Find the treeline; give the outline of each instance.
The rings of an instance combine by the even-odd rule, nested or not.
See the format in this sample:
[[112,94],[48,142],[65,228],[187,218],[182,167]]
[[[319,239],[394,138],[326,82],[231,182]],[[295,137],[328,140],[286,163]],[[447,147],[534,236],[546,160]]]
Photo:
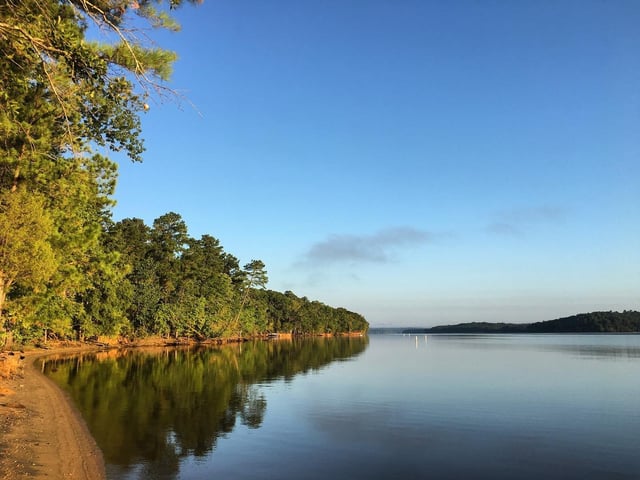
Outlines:
[[[13,340],[27,342],[44,335],[68,338],[98,335],[219,337],[252,334],[281,329],[305,333],[324,333],[367,328],[363,317],[286,293],[262,292],[267,280],[264,263],[257,260],[240,267],[236,258],[224,252],[217,239],[206,235],[199,239],[190,238],[180,216],[170,212],[147,226],[140,219],[112,220],[113,197],[117,176],[117,165],[103,154],[107,150],[123,152],[133,161],[141,161],[144,148],[139,115],[149,110],[148,97],[155,92],[168,93],[167,83],[176,54],[159,48],[148,35],[149,27],[179,29],[171,14],[182,4],[197,4],[198,0],[162,0],[130,2],[115,0],[80,2],[65,0],[0,2],[0,348]],[[103,42],[87,41],[85,34],[90,25],[105,33]]]
[[[105,235],[109,251],[117,253],[126,275],[119,281],[115,290],[109,286],[94,290],[84,301],[91,314],[91,323],[87,328],[98,329],[105,334],[159,335],[200,339],[261,334],[268,332],[291,332],[297,334],[327,334],[366,330],[368,324],[362,316],[342,308],[333,308],[320,302],[298,297],[290,291],[283,293],[264,289],[268,280],[265,264],[259,260],[253,260],[241,267],[237,258],[225,251],[217,239],[207,234],[197,239],[188,236],[186,224],[177,213],[168,213],[156,219],[150,228],[140,219],[125,219],[110,226]],[[86,330],[83,324],[77,330]]]
[[[198,239],[189,236],[185,222],[178,214],[171,212],[156,218],[150,227],[139,218],[129,218],[116,222],[108,222],[100,235],[100,247],[103,257],[112,261],[97,266],[99,274],[92,278],[93,282],[73,297],[64,299],[67,304],[65,310],[50,312],[51,304],[46,301],[49,296],[47,291],[37,293],[19,289],[11,297],[16,305],[26,302],[41,306],[11,325],[12,332],[22,340],[29,340],[42,335],[83,339],[90,336],[120,336],[136,338],[150,335],[201,340],[216,338],[255,336],[271,332],[284,332],[296,334],[335,334],[367,330],[368,324],[360,314],[300,297],[289,291],[283,293],[265,289],[268,279],[265,264],[259,260],[253,260],[241,267],[238,258],[224,251],[218,239],[206,234]],[[53,297],[55,307],[61,299]]]
[[419,328],[405,329],[402,333],[530,333],[629,333],[640,332],[640,311],[629,311],[617,312],[609,311],[607,312],[598,312],[584,313],[553,320],[526,324],[504,323],[475,322],[438,326],[430,328]]

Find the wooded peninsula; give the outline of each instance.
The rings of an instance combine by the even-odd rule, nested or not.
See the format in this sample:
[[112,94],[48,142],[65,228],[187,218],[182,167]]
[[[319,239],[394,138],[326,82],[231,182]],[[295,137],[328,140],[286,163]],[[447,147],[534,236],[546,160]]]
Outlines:
[[631,311],[615,312],[609,311],[607,312],[599,312],[583,313],[572,316],[546,321],[525,324],[507,323],[472,322],[453,325],[446,325],[429,328],[414,328],[404,329],[402,333],[416,334],[429,333],[449,333],[453,334],[468,333],[631,333],[640,332],[640,311]]
[[[105,153],[120,152],[134,162],[141,162],[144,150],[140,116],[150,110],[149,101],[176,97],[167,85],[176,53],[158,47],[148,32],[154,29],[180,30],[172,13],[184,4],[198,4],[199,0],[80,1],[28,0],[0,3],[0,349],[13,342],[26,343],[48,338],[69,339],[107,336],[131,339],[153,335],[202,339],[255,336],[269,332],[290,332],[296,334],[333,334],[366,330],[368,325],[361,315],[292,294],[266,290],[267,276],[265,263],[254,259],[242,266],[237,258],[224,251],[218,239],[208,235],[192,239],[181,216],[172,212],[160,216],[149,226],[136,217],[113,221],[112,212],[118,167]],[[85,38],[90,29],[102,32],[101,41]],[[217,208],[233,208],[231,203]]]

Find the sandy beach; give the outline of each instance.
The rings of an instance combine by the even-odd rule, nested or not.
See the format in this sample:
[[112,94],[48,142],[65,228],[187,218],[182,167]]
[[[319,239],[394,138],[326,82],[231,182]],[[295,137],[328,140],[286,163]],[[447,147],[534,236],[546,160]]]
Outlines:
[[[16,351],[14,355],[3,354],[3,363],[17,365],[17,372],[9,378],[0,378],[0,479],[76,479],[98,480],[106,478],[102,454],[88,430],[82,418],[66,394],[40,372],[38,365],[38,359],[61,350],[33,350],[22,354]],[[72,352],[65,348],[63,352]]]

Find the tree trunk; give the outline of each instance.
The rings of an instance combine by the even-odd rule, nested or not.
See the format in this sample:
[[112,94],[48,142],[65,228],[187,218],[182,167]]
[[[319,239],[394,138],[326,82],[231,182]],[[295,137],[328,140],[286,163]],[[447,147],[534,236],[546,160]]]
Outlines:
[[3,313],[3,310],[6,297],[6,291],[3,283],[0,283],[0,350],[5,348],[9,348],[9,340],[10,342],[9,334],[5,327],[5,321]]
[[14,173],[13,181],[11,189],[11,192],[15,192],[17,190],[18,182],[18,181],[20,177],[20,166],[18,165]]
[[3,313],[4,304],[6,299],[6,291],[3,286],[0,286],[0,351],[6,349],[10,349],[13,344],[13,332],[5,327],[5,319]]
[[6,332],[5,341],[5,348],[7,349],[11,349],[13,346],[14,340],[14,336],[12,331],[8,331]]

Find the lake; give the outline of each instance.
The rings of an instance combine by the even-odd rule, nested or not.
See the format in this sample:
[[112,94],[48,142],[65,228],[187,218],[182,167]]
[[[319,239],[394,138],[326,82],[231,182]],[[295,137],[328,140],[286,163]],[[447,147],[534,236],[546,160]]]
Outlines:
[[311,339],[246,343],[216,348],[109,351],[46,362],[45,372],[71,394],[102,450],[110,479],[367,479],[408,478],[452,479],[463,478],[522,479],[640,479],[640,335],[372,335],[361,338]]

